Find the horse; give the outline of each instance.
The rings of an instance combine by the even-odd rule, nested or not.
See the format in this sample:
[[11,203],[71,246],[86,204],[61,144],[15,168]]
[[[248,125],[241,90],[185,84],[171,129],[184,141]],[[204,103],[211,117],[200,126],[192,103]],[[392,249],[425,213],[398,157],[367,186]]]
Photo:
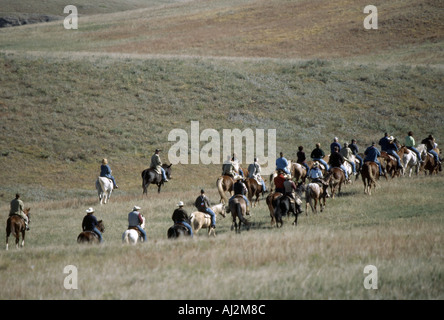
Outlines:
[[110,197],[113,190],[113,184],[112,180],[106,177],[98,177],[95,184],[96,188],[98,192],[99,202],[102,206],[102,201],[105,205],[108,202]]
[[438,171],[442,171],[441,163],[437,164],[433,155],[428,153],[427,154],[424,160],[422,167],[424,169],[425,173],[426,174],[427,174],[427,170],[429,171],[429,175],[436,174],[438,174]]
[[378,179],[379,175],[379,168],[377,163],[370,161],[368,161],[363,164],[361,172],[362,179],[364,186],[364,193],[371,195],[371,188],[375,189],[376,187],[376,180]]
[[[19,244],[20,234],[20,232],[22,236],[22,240],[20,246],[21,247],[25,246],[24,245],[26,228],[24,219],[18,215],[12,215],[7,219],[6,228],[6,250],[10,249],[9,248],[8,239],[11,234],[15,237],[16,241],[15,241],[17,249],[18,247],[19,249]],[[28,225],[30,222],[30,208],[26,208],[23,212],[28,218]]]
[[[441,164],[437,164],[432,154],[429,153],[425,144],[422,144],[418,145],[417,150],[419,151],[422,158],[423,162],[420,166],[420,170],[424,169],[426,175],[428,169],[430,176],[434,173],[438,174],[438,171],[442,171],[442,169]],[[432,149],[439,155],[440,155],[440,150],[437,148]]]
[[327,175],[324,180],[329,184],[331,191],[331,195],[332,199],[334,199],[336,190],[337,187],[338,189],[338,195],[340,194],[342,185],[346,180],[344,171],[340,168],[336,167],[332,167]]
[[220,201],[221,203],[228,204],[228,199],[226,196],[226,192],[230,192],[230,197],[233,191],[234,180],[231,176],[227,175],[222,175],[217,179],[216,184],[220,197]]
[[398,167],[398,164],[396,158],[384,151],[382,151],[381,154],[381,158],[384,159],[385,163],[385,167],[386,173],[390,175],[392,179],[393,178],[401,175],[401,168]]
[[417,157],[416,153],[410,150],[407,147],[403,146],[401,147],[402,153],[401,161],[403,162],[404,170],[403,174],[404,176],[407,172],[409,177],[411,177],[413,168],[415,168],[415,172],[417,176],[418,175],[420,168],[420,159],[417,159]]
[[302,165],[298,163],[293,163],[291,167],[291,173],[293,178],[296,183],[300,180],[301,180],[304,184],[307,176],[307,169]]
[[[131,244],[135,245],[140,240],[142,243],[143,241],[142,235],[139,231],[137,227],[128,227],[128,229],[123,233],[122,238],[122,242],[127,244]],[[142,217],[143,223],[139,226],[143,229],[145,229],[145,218],[142,214]]]
[[[202,228],[208,228],[208,235],[209,237],[212,232],[215,238],[216,234],[215,229],[211,227],[211,216],[208,214],[198,211],[191,213],[190,218],[191,216],[191,225],[193,229],[193,233],[196,234]],[[226,217],[225,210],[225,205],[222,203],[216,205],[211,207],[212,210],[215,214],[217,218],[217,214],[221,214],[224,219]]]
[[[247,188],[248,192],[248,200],[250,201],[251,205],[255,207],[259,200],[260,195],[264,193],[263,189],[262,184],[257,182],[258,181],[254,178],[247,178],[245,184]],[[252,201],[254,195],[256,198],[254,202],[254,204]]]
[[191,235],[190,230],[182,224],[180,223],[176,223],[168,229],[167,234],[168,239],[175,239],[179,238],[190,237]]
[[[306,216],[308,216],[308,206],[310,205],[312,212],[317,213],[317,204],[319,201],[320,208],[321,213],[325,207],[326,203],[326,197],[328,197],[328,190],[327,192],[328,185],[327,183],[323,184],[322,183],[322,188],[319,183],[312,182],[307,185],[305,194],[306,206]],[[314,201],[314,206],[313,204]]]
[[[277,228],[282,227],[283,223],[283,217],[286,216],[290,217],[291,212],[292,214],[292,209],[294,210],[293,214],[295,215],[295,219],[293,223],[292,223],[295,227],[297,224],[297,220],[300,213],[300,212],[296,207],[296,203],[292,204],[292,202],[289,196],[287,195],[283,195],[281,196],[276,198],[274,207],[275,207],[274,211],[274,215]],[[300,206],[301,200],[297,198],[296,197],[295,202],[300,202],[298,203]]]
[[[97,234],[95,232],[91,231],[83,231],[78,235],[77,240],[78,243],[99,243],[99,238]],[[99,220],[98,223],[97,228],[101,233],[105,232],[105,228],[104,224],[102,220]]]
[[266,202],[269,209],[271,220],[271,226],[277,225],[275,215],[275,206],[277,198],[281,197],[283,194],[279,192],[270,192],[266,199]]
[[[143,170],[141,174],[142,182],[143,194],[147,194],[148,188],[150,184],[156,184],[158,187],[158,193],[160,193],[161,189],[161,188],[164,183],[162,176],[162,174],[157,173],[154,168],[150,168]],[[168,180],[171,179],[171,173],[172,169],[171,168],[172,164],[168,165],[163,163],[162,167],[165,171],[165,174]]]
[[[240,195],[236,195],[230,203],[230,208],[232,215],[233,222],[232,223],[231,230],[235,229],[235,233],[240,233],[242,222],[247,228],[248,231],[250,227],[250,223],[246,220],[245,216],[246,214],[246,207],[247,207],[245,199]],[[237,219],[239,219],[239,224],[237,223]]]

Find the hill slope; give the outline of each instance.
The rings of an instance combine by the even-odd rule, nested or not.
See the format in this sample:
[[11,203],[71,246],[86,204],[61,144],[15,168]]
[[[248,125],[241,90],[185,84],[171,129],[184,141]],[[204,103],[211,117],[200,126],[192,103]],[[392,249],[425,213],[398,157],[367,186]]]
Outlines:
[[365,30],[362,23],[366,15],[362,11],[369,2],[364,0],[320,1],[281,1],[247,0],[241,1],[223,0],[205,1],[181,1],[166,5],[156,2],[148,8],[122,12],[81,17],[78,30],[65,30],[60,22],[0,32],[0,41],[4,49],[46,50],[53,51],[99,51],[104,52],[228,56],[241,56],[291,58],[345,58],[390,52],[397,49],[410,50],[409,55],[401,57],[407,62],[442,63],[442,42],[444,35],[442,18],[443,4],[439,0],[420,1],[414,0],[385,2],[377,5],[379,30]]

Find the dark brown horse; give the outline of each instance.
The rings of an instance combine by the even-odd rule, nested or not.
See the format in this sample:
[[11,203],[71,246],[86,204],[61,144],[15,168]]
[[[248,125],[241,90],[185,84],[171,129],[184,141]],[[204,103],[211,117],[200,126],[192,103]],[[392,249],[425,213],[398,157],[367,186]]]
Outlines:
[[361,170],[361,174],[364,186],[364,193],[371,195],[371,188],[375,189],[376,187],[376,181],[379,177],[379,171],[378,164],[374,162],[370,161],[364,163],[362,168]]
[[[98,235],[95,232],[91,231],[83,231],[78,235],[77,240],[78,243],[100,243]],[[98,221],[97,229],[102,233],[105,231],[105,227],[103,221],[101,220]]]
[[345,180],[345,175],[342,169],[337,167],[332,167],[327,175],[324,180],[329,184],[331,191],[331,195],[332,199],[334,199],[336,191],[337,188],[338,190],[338,196],[340,193],[342,184],[345,183],[346,179]]
[[[262,184],[258,183],[255,178],[247,178],[245,183],[248,191],[248,196],[247,194],[248,199],[250,202],[252,207],[257,205],[256,204],[259,202],[259,198],[262,193],[263,195],[263,191]],[[255,201],[253,204],[252,200],[254,196],[256,197]]]
[[175,239],[179,238],[190,237],[191,235],[191,233],[189,229],[182,224],[180,223],[176,223],[168,229],[167,233],[167,237],[170,239]]
[[[230,203],[230,210],[232,214],[233,221],[232,223],[231,230],[235,229],[235,233],[240,233],[241,229],[241,224],[243,223],[247,228],[248,231],[250,227],[250,224],[245,217],[246,213],[247,205],[245,199],[240,195],[236,195]],[[239,224],[238,225],[237,220],[239,220]]]
[[[6,228],[6,249],[7,251],[9,246],[8,243],[8,239],[11,234],[15,237],[16,241],[15,241],[17,249],[19,247],[19,243],[20,233],[22,236],[22,241],[20,245],[20,248],[24,246],[26,228],[24,219],[18,215],[12,215],[7,219]],[[26,208],[23,212],[28,218],[28,225],[30,222],[30,208]]]
[[225,204],[226,206],[228,203],[228,199],[226,196],[226,192],[230,192],[230,197],[233,191],[234,179],[230,176],[226,175],[222,175],[217,179],[216,184],[220,197],[220,202]]
[[[143,194],[147,194],[147,191],[150,184],[156,184],[158,187],[158,193],[160,193],[161,189],[161,188],[164,183],[162,176],[162,174],[157,173],[153,168],[150,168],[143,170],[141,174],[142,178],[142,182]],[[172,164],[169,165],[163,164],[162,167],[165,171],[165,174],[168,180],[171,179],[171,173],[172,169],[171,168]]]

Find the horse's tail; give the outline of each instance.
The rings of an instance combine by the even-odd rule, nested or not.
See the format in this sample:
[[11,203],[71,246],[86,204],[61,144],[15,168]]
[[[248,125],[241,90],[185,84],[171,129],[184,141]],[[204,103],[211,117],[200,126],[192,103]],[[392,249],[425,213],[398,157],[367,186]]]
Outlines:
[[240,203],[236,203],[236,213],[240,221],[244,223],[245,224],[247,224],[247,222],[243,216],[242,211],[241,205]]
[[122,237],[122,242],[128,244],[129,242],[129,233],[127,229],[123,234]]
[[228,198],[227,198],[223,189],[222,183],[223,183],[223,176],[219,177],[216,183],[217,188],[221,198],[220,201],[225,204],[229,203],[228,202]]

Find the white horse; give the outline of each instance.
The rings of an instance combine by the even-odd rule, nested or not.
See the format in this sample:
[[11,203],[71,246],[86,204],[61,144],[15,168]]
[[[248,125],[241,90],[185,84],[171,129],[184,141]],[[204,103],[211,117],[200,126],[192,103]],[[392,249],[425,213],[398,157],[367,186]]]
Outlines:
[[102,206],[102,202],[106,204],[108,201],[111,195],[113,188],[113,184],[112,180],[106,177],[99,177],[96,181],[96,188],[98,192],[99,200],[99,202]]
[[[133,229],[128,229],[123,233],[122,238],[122,242],[128,244],[133,244],[133,245],[137,244],[137,243],[139,239],[139,234],[137,230]],[[143,215],[142,216],[143,223],[140,225],[142,229],[145,229],[145,219]],[[144,241],[142,240],[144,239],[140,238],[141,241]]]
[[[211,217],[209,214],[197,211],[192,213],[191,212],[190,218],[191,216],[191,225],[193,229],[193,233],[195,234],[202,228],[208,228],[208,237],[212,232],[214,236],[216,236],[215,229],[211,228],[210,229],[211,223]],[[223,218],[224,217],[226,216],[225,211],[225,205],[222,203],[216,205],[211,207],[217,218],[217,214],[221,214]]]
[[414,166],[416,175],[418,175],[420,167],[420,161],[418,161],[416,153],[410,150],[410,152],[408,153],[404,153],[402,160],[401,158],[404,167],[403,174],[404,175],[405,175],[407,171],[410,178],[412,175],[412,170]]

